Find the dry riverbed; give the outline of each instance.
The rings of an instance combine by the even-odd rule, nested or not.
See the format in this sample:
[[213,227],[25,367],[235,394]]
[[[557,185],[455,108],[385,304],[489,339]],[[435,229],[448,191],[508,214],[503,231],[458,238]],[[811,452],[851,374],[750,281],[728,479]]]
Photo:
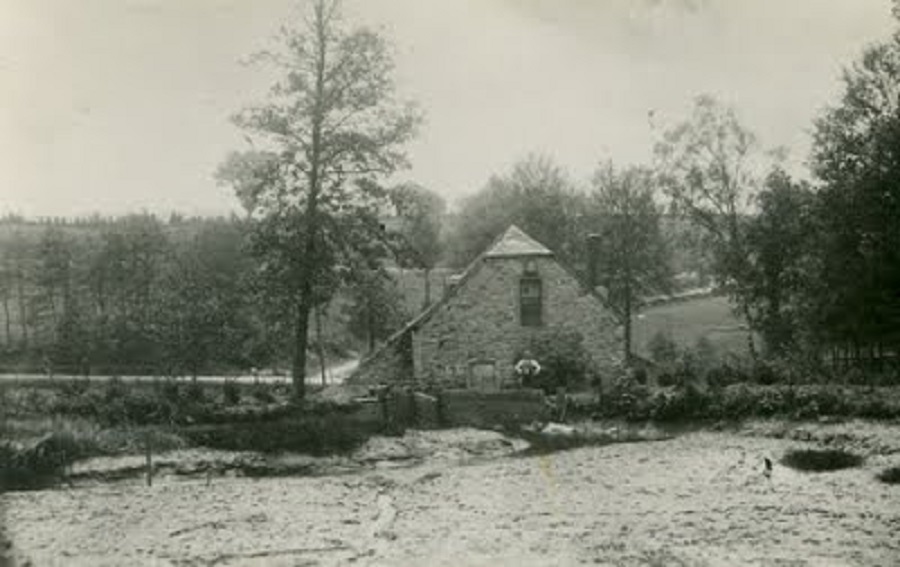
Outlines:
[[[692,432],[667,440],[607,445],[525,457],[513,455],[522,445],[497,433],[466,430],[409,434],[401,440],[375,439],[355,456],[369,455],[368,465],[350,474],[268,478],[215,477],[208,485],[205,476],[164,476],[151,487],[141,485],[139,479],[1,496],[5,523],[18,555],[37,565],[510,565],[895,565],[900,563],[900,486],[881,484],[874,475],[887,465],[900,465],[900,427],[855,422],[848,424],[792,426],[776,423],[759,423],[735,432]],[[868,455],[862,468],[826,473],[799,473],[777,465],[771,482],[762,477],[762,457],[779,458],[789,447],[846,446]]]

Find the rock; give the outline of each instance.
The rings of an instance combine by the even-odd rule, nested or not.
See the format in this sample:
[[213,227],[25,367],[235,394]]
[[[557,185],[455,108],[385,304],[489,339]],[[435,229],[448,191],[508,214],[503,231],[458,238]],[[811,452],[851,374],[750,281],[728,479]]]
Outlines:
[[546,435],[567,436],[573,436],[576,431],[574,427],[562,424],[551,422],[546,425],[541,431],[541,433]]

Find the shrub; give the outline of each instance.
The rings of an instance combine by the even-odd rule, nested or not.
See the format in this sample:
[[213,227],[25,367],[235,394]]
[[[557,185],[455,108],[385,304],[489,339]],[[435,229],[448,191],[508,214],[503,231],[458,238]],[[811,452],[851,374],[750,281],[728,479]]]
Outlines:
[[892,405],[891,400],[877,392],[866,395],[858,395],[853,402],[853,414],[859,417],[871,419],[890,419],[900,417],[900,404],[896,403]]
[[900,466],[895,466],[883,470],[876,476],[880,481],[887,484],[900,484]]
[[653,419],[659,421],[675,421],[687,419],[706,417],[709,404],[709,400],[707,396],[693,385],[689,384],[685,386],[658,392],[651,400],[650,407],[650,414]]
[[268,384],[258,383],[253,386],[251,393],[254,399],[262,403],[267,404],[273,403],[277,400],[272,388]]
[[748,377],[739,367],[728,362],[721,362],[708,370],[707,375],[707,381],[710,387],[715,388],[724,388],[736,384],[748,381]]
[[776,371],[775,367],[767,363],[761,362],[754,366],[752,375],[753,377],[753,381],[759,384],[766,385],[772,385],[782,381]]
[[810,386],[798,386],[794,391],[794,416],[802,419],[819,417],[825,415],[851,415],[851,408],[848,402],[849,397],[842,388],[835,386]]
[[657,382],[658,386],[665,388],[674,387],[680,385],[680,380],[679,376],[670,370],[668,370],[660,373],[657,378]]
[[227,424],[212,426],[189,427],[182,430],[182,435],[193,444],[216,449],[239,451],[258,451],[270,453],[288,451],[316,455],[323,455],[348,452],[358,447],[376,432],[374,426],[338,416],[316,416],[311,415],[298,418],[287,418],[274,421],[255,422],[251,424]]
[[727,419],[742,419],[753,414],[756,404],[757,391],[752,388],[748,385],[740,382],[717,391],[711,402],[709,409],[710,416]]
[[842,450],[831,449],[827,450],[792,450],[786,453],[781,462],[786,466],[801,471],[824,472],[856,467],[860,466],[864,462],[864,457]]
[[233,380],[226,380],[223,384],[223,400],[226,405],[236,405],[240,403],[241,395],[239,385]]
[[104,395],[105,400],[109,402],[119,398],[123,398],[128,394],[128,389],[120,377],[114,376],[105,382]]
[[53,485],[64,477],[65,468],[77,459],[93,454],[94,438],[77,436],[73,431],[62,429],[44,435],[24,445],[0,442],[0,491],[22,489],[38,489]]
[[620,371],[614,380],[611,389],[604,395],[602,405],[604,413],[610,416],[624,417],[630,420],[650,419],[649,391],[647,387],[639,383],[631,373],[626,371]]
[[648,342],[647,347],[651,358],[656,364],[665,365],[674,363],[678,356],[678,347],[670,335],[661,331],[657,331]]
[[181,389],[178,382],[173,379],[169,378],[164,380],[158,388],[161,395],[164,400],[171,403],[176,403],[180,402],[181,394]]
[[206,399],[205,391],[201,383],[194,378],[186,385],[184,394],[187,399],[193,402],[199,403],[203,403]]
[[528,386],[542,389],[547,393],[555,392],[558,387],[571,389],[591,383],[594,377],[593,363],[583,343],[583,336],[577,331],[558,330],[548,334],[544,334],[531,338],[529,342],[517,351],[513,364],[527,356],[537,360],[542,369]]
[[90,383],[88,380],[80,379],[74,379],[70,380],[65,380],[61,383],[60,390],[61,396],[67,398],[77,397],[86,393],[90,388]]

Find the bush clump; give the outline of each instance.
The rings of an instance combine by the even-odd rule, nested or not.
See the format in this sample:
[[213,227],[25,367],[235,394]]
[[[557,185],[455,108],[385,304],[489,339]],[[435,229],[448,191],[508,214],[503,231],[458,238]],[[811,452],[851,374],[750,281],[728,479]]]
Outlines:
[[856,467],[860,466],[864,461],[863,457],[847,451],[835,449],[827,450],[790,450],[782,459],[782,464],[796,470],[812,472],[824,472]]
[[888,484],[900,484],[900,466],[896,466],[885,469],[878,474],[878,479],[882,482]]
[[240,403],[241,399],[241,395],[240,388],[236,381],[232,380],[227,380],[223,383],[222,390],[224,403],[227,405],[236,405]]
[[181,430],[182,436],[192,444],[215,449],[238,451],[258,451],[266,453],[293,452],[308,454],[317,456],[349,452],[363,444],[370,437],[377,432],[371,425],[336,416],[325,416],[309,415],[298,418],[288,418],[272,421],[263,421],[250,424],[226,424],[211,426],[188,427]]
[[534,358],[541,366],[541,371],[523,386],[541,389],[549,395],[561,387],[571,390],[590,383],[595,379],[592,361],[584,345],[584,338],[579,332],[563,330],[533,337],[519,348],[512,362],[514,364],[523,358]]

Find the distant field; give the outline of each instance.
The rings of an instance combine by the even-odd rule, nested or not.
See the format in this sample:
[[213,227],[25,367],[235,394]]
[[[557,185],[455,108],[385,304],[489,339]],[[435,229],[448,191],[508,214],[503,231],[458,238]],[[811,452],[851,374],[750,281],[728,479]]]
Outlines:
[[747,343],[748,331],[745,325],[733,312],[727,298],[718,296],[693,299],[651,307],[639,314],[634,320],[633,331],[635,350],[642,355],[647,356],[647,344],[654,335],[659,332],[669,336],[681,347],[693,347],[701,337],[705,337],[721,354],[730,353],[741,355],[748,353]]

